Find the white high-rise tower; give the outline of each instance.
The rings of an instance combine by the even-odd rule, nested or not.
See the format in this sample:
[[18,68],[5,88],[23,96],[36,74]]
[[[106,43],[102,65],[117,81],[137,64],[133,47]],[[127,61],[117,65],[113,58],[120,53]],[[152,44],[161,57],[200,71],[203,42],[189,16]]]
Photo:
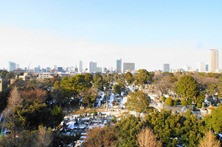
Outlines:
[[213,72],[214,73],[219,71],[219,51],[216,49],[211,49],[210,52],[210,61],[209,68],[209,72]]

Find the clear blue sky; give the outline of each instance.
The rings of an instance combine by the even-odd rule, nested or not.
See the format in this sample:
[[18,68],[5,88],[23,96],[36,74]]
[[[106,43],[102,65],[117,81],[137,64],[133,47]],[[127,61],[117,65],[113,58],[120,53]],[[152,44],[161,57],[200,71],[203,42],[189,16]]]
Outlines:
[[59,0],[0,0],[0,48],[2,52],[0,56],[0,68],[7,67],[9,60],[17,62],[22,66],[27,66],[29,62],[32,62],[32,66],[42,65],[43,66],[52,66],[56,64],[59,66],[75,66],[79,60],[82,60],[87,66],[89,61],[94,60],[101,66],[111,66],[115,67],[115,60],[119,58],[123,58],[123,62],[135,62],[137,68],[145,68],[149,70],[162,69],[162,63],[170,63],[172,68],[177,68],[189,65],[196,69],[198,62],[209,63],[209,52],[210,48],[214,48],[221,49],[222,27],[222,1],[216,0],[209,1],[197,0],[137,0],[67,0],[63,1]]

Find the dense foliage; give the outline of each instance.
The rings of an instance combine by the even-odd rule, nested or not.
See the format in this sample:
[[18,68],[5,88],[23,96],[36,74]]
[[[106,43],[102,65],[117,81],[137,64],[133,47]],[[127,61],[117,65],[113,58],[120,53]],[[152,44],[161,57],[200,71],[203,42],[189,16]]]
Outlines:
[[131,92],[128,97],[127,100],[126,104],[125,105],[128,110],[130,110],[138,112],[139,114],[148,110],[150,102],[150,97],[146,94],[141,91],[137,91],[135,92]]
[[196,80],[191,76],[185,75],[187,76],[182,76],[177,83],[177,89],[176,91],[178,95],[184,98],[192,98],[198,94],[198,86]]

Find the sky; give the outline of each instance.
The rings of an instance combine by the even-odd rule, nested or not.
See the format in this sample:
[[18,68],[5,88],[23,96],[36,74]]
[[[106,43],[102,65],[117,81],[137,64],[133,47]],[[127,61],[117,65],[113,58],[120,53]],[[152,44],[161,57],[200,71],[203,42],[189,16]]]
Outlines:
[[83,60],[83,66],[87,69],[89,61],[95,61],[100,67],[111,67],[116,68],[116,60],[122,58],[123,62],[134,62],[136,65],[136,69],[146,68],[148,71],[162,69],[164,63],[169,63],[171,68],[182,68],[186,65],[191,66],[193,69],[198,68],[198,63],[202,62],[209,63],[210,48],[222,50],[222,45],[221,41],[222,37],[222,1],[218,0],[207,1],[201,0],[136,0],[63,0],[0,0],[0,68],[8,68],[8,62],[13,61],[20,65],[20,67],[35,67],[39,65],[42,67],[54,67],[54,65],[66,67],[78,65],[79,60]]

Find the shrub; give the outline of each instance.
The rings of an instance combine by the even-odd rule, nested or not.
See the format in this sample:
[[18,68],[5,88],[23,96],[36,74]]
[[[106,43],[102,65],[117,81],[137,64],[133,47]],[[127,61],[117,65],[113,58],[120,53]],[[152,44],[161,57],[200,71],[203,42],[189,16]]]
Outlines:
[[169,106],[173,106],[173,101],[171,97],[168,97],[165,101],[166,105]]
[[188,104],[187,100],[183,99],[181,102],[182,106],[187,106]]

